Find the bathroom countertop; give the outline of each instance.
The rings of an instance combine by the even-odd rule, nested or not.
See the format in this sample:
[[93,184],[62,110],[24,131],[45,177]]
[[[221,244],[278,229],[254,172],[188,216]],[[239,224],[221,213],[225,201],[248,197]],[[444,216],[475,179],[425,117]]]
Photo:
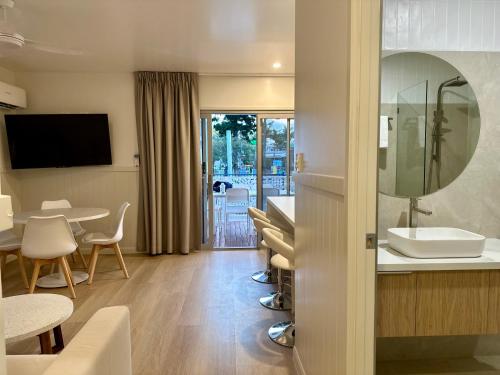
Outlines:
[[500,269],[500,239],[486,239],[485,249],[481,257],[473,258],[438,258],[426,259],[412,258],[404,255],[390,248],[386,241],[380,241],[378,249],[378,272],[400,272],[423,271],[463,270]]

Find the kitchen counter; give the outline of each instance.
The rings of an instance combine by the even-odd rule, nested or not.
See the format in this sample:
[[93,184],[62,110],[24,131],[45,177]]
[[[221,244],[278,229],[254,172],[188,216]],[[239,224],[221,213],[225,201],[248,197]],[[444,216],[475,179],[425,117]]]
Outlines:
[[274,197],[267,197],[267,214],[271,219],[273,221],[288,232],[293,233],[295,225],[295,196],[276,196]]
[[500,239],[486,239],[485,249],[481,257],[473,258],[443,258],[421,259],[408,257],[388,247],[387,241],[379,241],[378,254],[378,273],[389,272],[435,271],[458,270],[483,270],[500,269]]

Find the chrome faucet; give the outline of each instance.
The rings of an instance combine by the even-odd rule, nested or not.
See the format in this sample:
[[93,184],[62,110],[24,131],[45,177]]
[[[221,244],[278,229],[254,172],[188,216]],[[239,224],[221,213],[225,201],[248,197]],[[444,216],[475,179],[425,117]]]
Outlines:
[[420,213],[429,216],[432,214],[432,211],[424,209],[418,207],[418,201],[421,199],[412,197],[410,198],[409,213],[409,227],[412,228],[416,228],[418,225],[418,215],[414,213]]

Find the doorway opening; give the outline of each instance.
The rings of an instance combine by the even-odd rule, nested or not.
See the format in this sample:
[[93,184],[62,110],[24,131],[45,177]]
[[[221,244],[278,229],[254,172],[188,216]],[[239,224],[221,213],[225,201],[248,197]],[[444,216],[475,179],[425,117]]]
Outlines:
[[203,236],[204,248],[226,249],[258,247],[257,235],[247,211],[249,207],[266,208],[266,200],[267,196],[288,195],[295,193],[291,173],[294,163],[294,123],[293,114],[237,113],[211,112],[202,114],[201,121],[203,204]]

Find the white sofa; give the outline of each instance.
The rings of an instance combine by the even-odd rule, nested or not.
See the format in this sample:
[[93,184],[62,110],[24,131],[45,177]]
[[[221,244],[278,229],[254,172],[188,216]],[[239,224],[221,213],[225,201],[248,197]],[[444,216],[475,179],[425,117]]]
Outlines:
[[131,358],[130,315],[127,306],[116,306],[101,309],[95,313],[64,349],[59,355],[33,355],[7,356],[7,375],[128,375],[132,375]]

